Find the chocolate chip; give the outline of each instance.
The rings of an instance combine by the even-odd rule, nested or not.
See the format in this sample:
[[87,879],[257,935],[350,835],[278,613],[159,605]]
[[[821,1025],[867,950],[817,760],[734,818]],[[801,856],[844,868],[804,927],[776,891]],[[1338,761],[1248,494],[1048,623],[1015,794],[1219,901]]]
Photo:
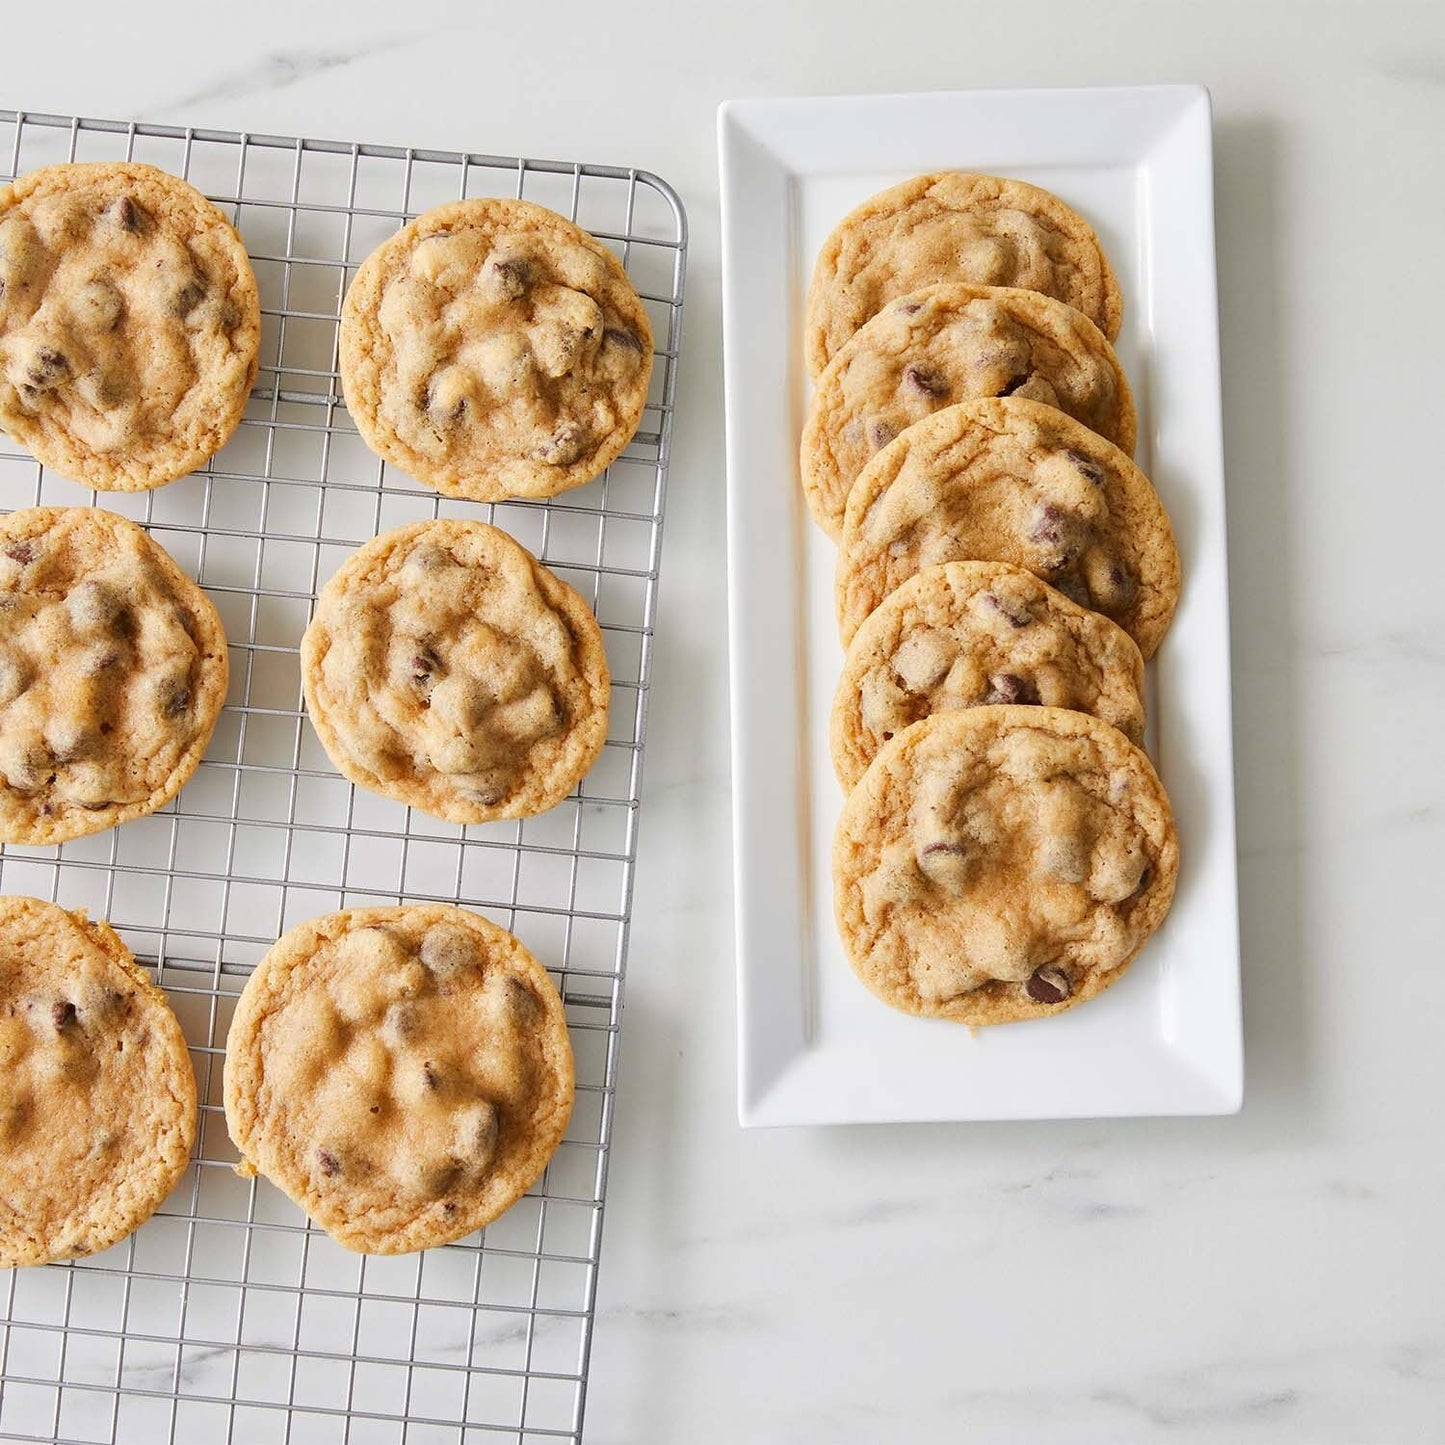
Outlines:
[[446,673],[445,665],[435,650],[423,644],[411,657],[410,666],[413,684],[425,693],[429,693],[437,677]]
[[442,1206],[444,1214],[448,1217],[453,1217],[457,1211],[457,1205],[451,1201],[446,1201]]
[[423,1076],[425,1087],[430,1091],[435,1092],[439,1090],[440,1084],[439,1077],[431,1062],[427,1061],[423,1066]]
[[535,458],[548,465],[557,466],[569,465],[579,459],[586,448],[588,435],[586,430],[579,422],[564,418],[559,421],[551,433],[534,452]]
[[1029,625],[1033,619],[1031,614],[1025,609],[1017,608],[1007,603],[990,590],[980,595],[983,602],[1006,618],[1014,629],[1021,629]]
[[611,343],[638,354],[642,354],[643,348],[640,339],[628,330],[617,328],[605,328],[603,335],[604,344]]
[[33,561],[35,556],[35,548],[28,542],[18,542],[7,545],[4,549],[5,556],[22,565],[27,565]]
[[432,571],[449,564],[453,561],[452,555],[442,548],[427,544],[416,548],[407,555],[405,565],[425,571]]
[[474,966],[478,960],[477,941],[466,929],[446,924],[433,924],[423,936],[419,950],[419,958],[423,965],[440,978],[458,974]]
[[938,398],[947,395],[949,388],[947,380],[938,374],[915,365],[910,365],[904,368],[903,380],[912,389],[922,395]]
[[340,1172],[340,1163],[335,1155],[324,1149],[317,1149],[317,1161],[320,1172],[326,1177],[332,1177]]
[[61,1001],[55,1003],[52,1008],[52,1018],[57,1031],[62,1030],[74,1022],[78,1016],[75,1004],[69,1001]]
[[223,329],[229,332],[235,330],[241,323],[241,313],[235,304],[228,299],[223,305],[220,318]]
[[1002,673],[989,676],[990,691],[986,698],[988,704],[1039,705],[1040,698],[1037,688],[1032,681],[1012,673]]
[[110,211],[117,225],[126,232],[135,233],[139,231],[141,212],[132,199],[123,195],[110,206]]
[[1036,510],[1027,538],[1048,554],[1041,559],[1044,570],[1050,574],[1064,571],[1075,563],[1083,549],[1080,520],[1053,503],[1046,503]]
[[869,443],[875,450],[881,450],[899,434],[899,428],[891,422],[882,418],[875,418],[867,425],[867,435]]
[[948,892],[961,893],[966,886],[969,867],[969,850],[962,840],[953,839],[931,841],[917,851],[916,860],[920,872],[934,884]]
[[1033,1001],[1043,1004],[1056,1004],[1068,999],[1072,990],[1070,979],[1064,971],[1054,965],[1043,965],[1035,970],[1025,985],[1026,992]]
[[170,314],[178,318],[184,318],[190,315],[205,297],[206,289],[202,281],[192,278],[172,298],[169,308]]
[[1064,533],[1065,515],[1061,509],[1052,503],[1047,503],[1037,512],[1029,533],[1030,539],[1048,545],[1056,545],[1062,542]]
[[516,300],[524,294],[530,284],[532,268],[526,260],[516,257],[499,259],[494,255],[489,257],[483,268],[482,277],[484,286],[495,298],[505,301]]
[[1091,458],[1074,449],[1066,449],[1064,454],[1077,471],[1088,480],[1096,485],[1101,485],[1104,477],[1104,470],[1102,466]]
[[1132,604],[1137,592],[1137,581],[1131,571],[1123,564],[1116,561],[1108,568],[1103,600],[1114,610],[1121,610]]
[[35,353],[32,361],[26,372],[26,377],[32,387],[41,390],[54,386],[61,378],[69,373],[71,369],[69,360],[64,354],[52,347],[40,347]]
[[451,367],[431,378],[428,384],[424,404],[425,409],[431,420],[439,426],[447,426],[459,422],[467,410],[468,398],[463,375],[458,368]]
[[165,716],[172,719],[182,717],[190,708],[192,703],[192,691],[189,685],[173,681],[163,686],[162,693],[163,701],[162,706]]
[[904,315],[913,315],[922,310],[922,303],[914,301],[903,301],[896,303],[895,308],[898,313]]
[[997,395],[1003,397],[1011,396],[1030,381],[1030,373],[1013,376],[998,392]]

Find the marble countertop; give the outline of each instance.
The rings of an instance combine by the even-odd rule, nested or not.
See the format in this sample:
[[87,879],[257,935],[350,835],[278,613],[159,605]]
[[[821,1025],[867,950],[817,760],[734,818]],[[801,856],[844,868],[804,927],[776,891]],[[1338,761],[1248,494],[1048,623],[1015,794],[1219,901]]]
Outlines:
[[[748,0],[701,7],[557,0],[543,11],[430,0],[311,9],[261,0],[211,20],[194,4],[106,5],[75,0],[64,31],[43,6],[7,13],[0,104],[36,109],[634,164],[670,179],[689,207],[693,239],[631,959],[587,1434],[590,1445],[829,1445],[883,1441],[1428,1441],[1445,1435],[1445,1159],[1439,1122],[1445,1073],[1440,886],[1445,869],[1445,593],[1439,582],[1445,499],[1440,452],[1421,424],[1445,390],[1445,300],[1435,278],[1445,245],[1445,8],[1430,4],[1060,2],[1019,7],[925,0],[899,21],[858,0],[828,6]],[[1214,91],[1230,530],[1246,1042],[1246,1106],[1237,1118],[741,1132],[735,1118],[715,105],[732,95],[1202,80]]]

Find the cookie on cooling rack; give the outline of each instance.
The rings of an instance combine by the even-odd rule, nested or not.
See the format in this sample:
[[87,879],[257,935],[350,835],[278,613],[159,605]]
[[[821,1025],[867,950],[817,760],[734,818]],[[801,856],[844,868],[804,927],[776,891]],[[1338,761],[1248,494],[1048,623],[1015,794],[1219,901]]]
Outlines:
[[511,934],[473,913],[448,905],[356,909],[320,917],[292,929],[272,947],[246,984],[227,1038],[224,1078],[227,1127],[242,1156],[239,1172],[266,1175],[346,1248],[379,1255],[408,1252],[452,1242],[500,1215],[538,1179],[566,1131],[574,1094],[574,1066],[562,1002],[546,970]]
[[909,725],[935,713],[982,705],[1017,704],[1071,708],[1100,717],[1138,744],[1144,732],[1143,658],[1131,638],[1109,619],[1072,602],[1023,569],[1001,562],[953,562],[920,572],[890,594],[859,629],[848,650],[831,717],[830,740],[835,771],[845,789],[852,789],[880,748]]
[[35,898],[0,896],[0,1204],[0,1269],[97,1253],[124,1238],[148,1218],[173,1189],[186,1167],[196,1128],[196,1088],[185,1040],[167,1000],[108,925]]
[[366,258],[344,301],[340,341],[341,373],[348,409],[370,448],[408,473],[447,494],[477,500],[550,496],[596,478],[627,445],[641,420],[651,374],[653,339],[646,309],[616,256],[587,232],[550,210],[522,200],[474,199],[439,206],[411,222]]
[[256,283],[242,241],[221,211],[185,181],[153,167],[128,161],[59,165],[32,172],[0,190],[0,428],[61,474],[100,489],[133,491],[157,487],[194,470],[220,449],[238,425],[257,370],[261,318]]
[[1118,336],[1123,304],[1114,272],[1094,231],[1078,213],[1050,192],[1024,182],[980,174],[940,172],[915,177],[872,196],[838,223],[819,253],[808,295],[805,343],[810,373],[816,378],[851,336],[889,301],[925,286],[945,282],[1014,287],[1049,295],[1085,314],[1111,342]]
[[936,714],[907,728],[880,751],[845,804],[834,841],[835,912],[842,941],[857,975],[878,997],[903,1011],[977,1026],[1058,1014],[1092,997],[1117,980],[1166,916],[1178,872],[1177,837],[1167,797],[1147,757],[1116,729],[1087,714],[1062,709],[1000,705]]
[[961,560],[1003,561],[1027,569],[1075,602],[1109,617],[1133,637],[1146,659],[1152,656],[1170,626],[1180,594],[1180,561],[1168,516],[1152,484],[1122,451],[1053,407],[1015,397],[968,402],[937,412],[906,431],[865,466],[849,496],[838,556],[835,600],[844,644],[892,590],[925,567]]
[[358,550],[323,588],[300,652],[308,713],[331,760],[349,780],[450,822],[469,823],[529,816],[557,805],[592,766],[606,738],[610,681],[601,631],[586,602],[506,533],[483,522],[444,519],[405,525],[383,534]]
[[1062,302],[1027,290],[955,285],[936,285],[890,302],[837,352],[820,379],[803,435],[800,463],[806,500],[813,516],[831,537],[838,538],[851,486],[871,458],[909,426],[946,406],[972,398],[1019,396],[1055,407],[1132,454],[1137,420],[1127,381],[1110,344],[1089,319]]
[[173,797],[196,769],[213,731],[228,688],[228,654],[220,617],[204,593],[144,531],[126,519],[97,508],[31,508],[0,519],[0,842],[48,845],[99,831],[152,812]]

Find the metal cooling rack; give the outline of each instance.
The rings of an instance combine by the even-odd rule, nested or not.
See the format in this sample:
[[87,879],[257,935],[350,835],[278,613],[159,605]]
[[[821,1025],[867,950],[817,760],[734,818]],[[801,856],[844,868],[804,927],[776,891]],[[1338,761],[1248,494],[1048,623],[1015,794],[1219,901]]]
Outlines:
[[[0,164],[12,176],[55,161],[136,158],[186,177],[237,222],[261,284],[263,332],[259,379],[237,435],[203,472],[141,496],[91,491],[52,475],[0,437],[0,500],[5,506],[98,504],[136,519],[204,586],[223,614],[232,655],[231,694],[204,762],[175,802],[151,817],[60,847],[0,849],[0,892],[34,894],[109,919],[169,993],[190,1042],[202,1108],[195,1156],[176,1192],[136,1234],[101,1256],[0,1275],[0,1438],[115,1442],[383,1443],[580,1440],[606,1182],[686,248],[686,217],[674,191],[639,170],[0,112]],[[568,1136],[537,1187],[482,1234],[420,1255],[364,1258],[339,1248],[266,1181],[238,1179],[222,1110],[221,1065],[232,1008],[251,968],[282,930],[338,907],[428,900],[465,903],[512,930],[551,968],[565,1001],[577,1060],[577,1102]],[[568,215],[617,251],[645,300],[659,341],[651,396],[637,437],[603,479],[548,503],[467,504],[443,500],[372,456],[345,412],[334,360],[340,300],[360,260],[412,215],[446,200],[483,195],[523,196]],[[358,790],[335,774],[304,718],[296,651],[318,587],[355,547],[390,525],[437,515],[481,517],[507,529],[590,600],[605,633],[613,683],[611,734],[600,760],[572,797],[537,819],[459,829]]]

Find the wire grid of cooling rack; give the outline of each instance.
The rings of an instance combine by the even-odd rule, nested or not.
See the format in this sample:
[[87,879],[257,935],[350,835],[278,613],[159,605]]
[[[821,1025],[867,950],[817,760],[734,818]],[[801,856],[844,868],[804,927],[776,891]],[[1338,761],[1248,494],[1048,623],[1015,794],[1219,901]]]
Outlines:
[[[259,378],[238,433],[202,472],[146,495],[100,494],[54,476],[0,437],[0,504],[99,504],[138,520],[206,589],[224,616],[232,657],[231,694],[204,762],[175,802],[149,818],[60,847],[0,849],[0,892],[34,894],[108,918],[166,989],[190,1041],[202,1110],[195,1156],[177,1191],[132,1238],[89,1260],[0,1274],[0,1437],[118,1442],[533,1442],[580,1439],[604,1203],[686,248],[686,217],[673,191],[638,170],[239,134],[0,111],[0,166],[13,175],[59,161],[136,158],[185,176],[236,220],[261,284],[263,333]],[[220,1100],[225,1031],[249,970],[279,933],[302,919],[340,907],[428,900],[465,903],[510,928],[549,966],[564,995],[577,1061],[577,1102],[569,1134],[537,1187],[482,1234],[420,1255],[364,1258],[337,1247],[266,1181],[238,1179]],[[565,213],[617,251],[647,304],[658,342],[651,395],[638,435],[602,480],[548,502],[487,505],[448,502],[377,460],[364,446],[345,412],[335,367],[337,319],[346,284],[365,255],[409,217],[446,199],[518,195]],[[317,588],[355,547],[390,525],[437,515],[482,517],[506,528],[591,601],[604,631],[613,678],[612,723],[602,757],[571,799],[534,820],[459,829],[354,788],[335,774],[304,718],[296,652]]]

